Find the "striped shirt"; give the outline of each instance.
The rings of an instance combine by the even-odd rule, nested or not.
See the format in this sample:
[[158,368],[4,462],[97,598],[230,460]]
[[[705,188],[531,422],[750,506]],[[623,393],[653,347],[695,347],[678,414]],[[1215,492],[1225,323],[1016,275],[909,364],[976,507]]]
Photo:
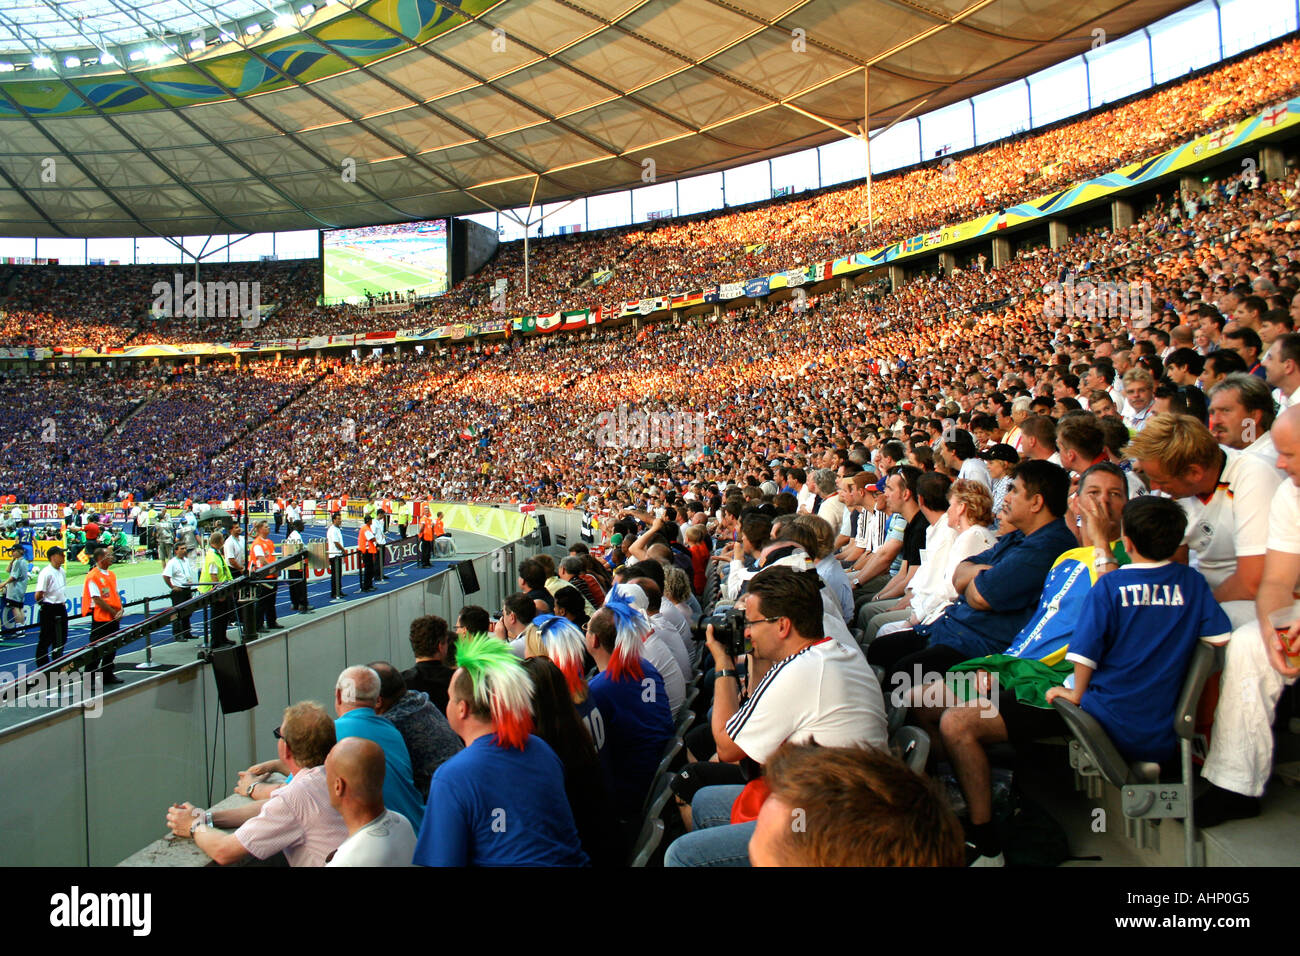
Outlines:
[[253,857],[264,860],[283,850],[291,867],[324,866],[327,859],[348,837],[348,830],[341,816],[330,804],[324,766],[317,766],[298,771],[287,785],[276,790],[258,815],[242,824],[234,834],[241,844]]
[[882,692],[873,671],[860,653],[855,653],[828,637],[799,651],[774,664],[746,702],[726,724],[727,735],[749,757],[762,765],[787,740],[802,744],[814,739],[823,746],[871,746],[883,749],[887,746],[887,730]]

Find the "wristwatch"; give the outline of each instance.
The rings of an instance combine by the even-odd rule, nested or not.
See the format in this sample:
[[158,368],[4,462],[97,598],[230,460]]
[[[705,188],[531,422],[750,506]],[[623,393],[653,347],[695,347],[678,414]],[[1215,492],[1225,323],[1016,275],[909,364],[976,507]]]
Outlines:
[[738,679],[738,671],[735,669],[724,669],[715,672],[715,678],[722,678],[733,677]]
[[1112,565],[1118,566],[1118,562],[1113,555],[1108,550],[1104,551],[1099,548],[1095,548],[1094,551],[1093,569],[1099,571],[1105,567]]
[[246,796],[253,799],[255,787],[257,786],[257,782],[252,782],[248,787],[246,792]]

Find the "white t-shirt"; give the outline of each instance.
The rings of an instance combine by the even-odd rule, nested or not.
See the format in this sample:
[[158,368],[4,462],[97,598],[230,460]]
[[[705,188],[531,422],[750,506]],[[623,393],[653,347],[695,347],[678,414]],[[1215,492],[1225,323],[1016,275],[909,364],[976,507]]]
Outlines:
[[1300,554],[1300,489],[1289,479],[1280,483],[1272,498],[1268,516],[1268,535],[1266,545],[1267,549],[1290,554]]
[[680,671],[684,676],[691,673],[690,656],[679,632],[665,616],[662,611],[649,619],[655,633],[671,651]]
[[833,529],[838,529],[846,509],[844,502],[836,495],[824,500],[818,510],[818,516],[827,521]]
[[1193,564],[1205,577],[1212,588],[1216,588],[1235,572],[1237,558],[1265,554],[1269,532],[1269,512],[1266,502],[1271,501],[1279,483],[1276,472],[1257,457],[1231,448],[1223,448],[1227,456],[1224,471],[1209,502],[1204,504],[1195,496],[1177,500],[1188,516],[1188,527],[1184,541],[1194,556]]
[[328,557],[335,557],[343,555],[345,548],[341,526],[336,526],[331,524],[327,530]]
[[962,462],[959,472],[959,479],[967,479],[976,481],[983,485],[991,494],[992,486],[992,478],[987,465],[983,459],[977,458],[969,458]]
[[651,663],[660,674],[664,681],[674,719],[678,716],[685,701],[685,678],[672,652],[664,641],[658,636],[657,632],[652,632],[643,644],[643,657]]
[[238,564],[242,566],[244,555],[245,546],[243,537],[237,539],[232,535],[225,542],[223,549],[223,554],[228,564]]
[[1278,474],[1280,480],[1286,481],[1288,476],[1280,469],[1276,468],[1277,454],[1275,445],[1270,432],[1266,432],[1246,448],[1244,452],[1260,458]]
[[66,571],[62,568],[56,569],[51,565],[47,564],[40,572],[35,590],[43,593],[43,603],[58,604],[63,605],[66,601]]
[[887,727],[882,693],[873,671],[861,654],[856,655],[831,638],[811,645],[775,664],[737,713],[726,724],[727,735],[752,759],[763,764],[787,740],[803,744],[813,739],[823,746],[870,746],[883,749],[887,746]]
[[342,843],[326,866],[333,867],[408,867],[413,865],[412,861],[416,844],[416,836],[412,826],[405,816],[392,810],[386,810],[384,814],[369,823],[350,836]]
[[188,560],[173,556],[168,562],[164,570],[164,575],[170,579],[173,587],[187,587],[196,583],[196,576]]

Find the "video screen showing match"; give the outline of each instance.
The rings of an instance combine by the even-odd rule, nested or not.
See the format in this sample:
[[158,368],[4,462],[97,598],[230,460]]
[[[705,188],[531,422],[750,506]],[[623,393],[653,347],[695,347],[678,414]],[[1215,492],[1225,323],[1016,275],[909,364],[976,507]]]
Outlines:
[[405,295],[412,289],[417,297],[443,294],[447,289],[448,264],[447,219],[322,231],[324,285],[323,294],[328,301],[343,300],[352,303],[363,303],[390,293]]

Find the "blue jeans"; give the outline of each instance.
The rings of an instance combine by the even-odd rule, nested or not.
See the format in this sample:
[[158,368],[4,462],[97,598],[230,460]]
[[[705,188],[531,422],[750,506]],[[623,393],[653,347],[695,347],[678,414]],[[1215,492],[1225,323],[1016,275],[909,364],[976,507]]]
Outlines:
[[739,785],[708,786],[697,792],[692,801],[692,813],[693,831],[674,841],[666,852],[664,865],[686,867],[749,866],[748,845],[755,828],[756,823],[730,824],[732,806],[745,787]]

